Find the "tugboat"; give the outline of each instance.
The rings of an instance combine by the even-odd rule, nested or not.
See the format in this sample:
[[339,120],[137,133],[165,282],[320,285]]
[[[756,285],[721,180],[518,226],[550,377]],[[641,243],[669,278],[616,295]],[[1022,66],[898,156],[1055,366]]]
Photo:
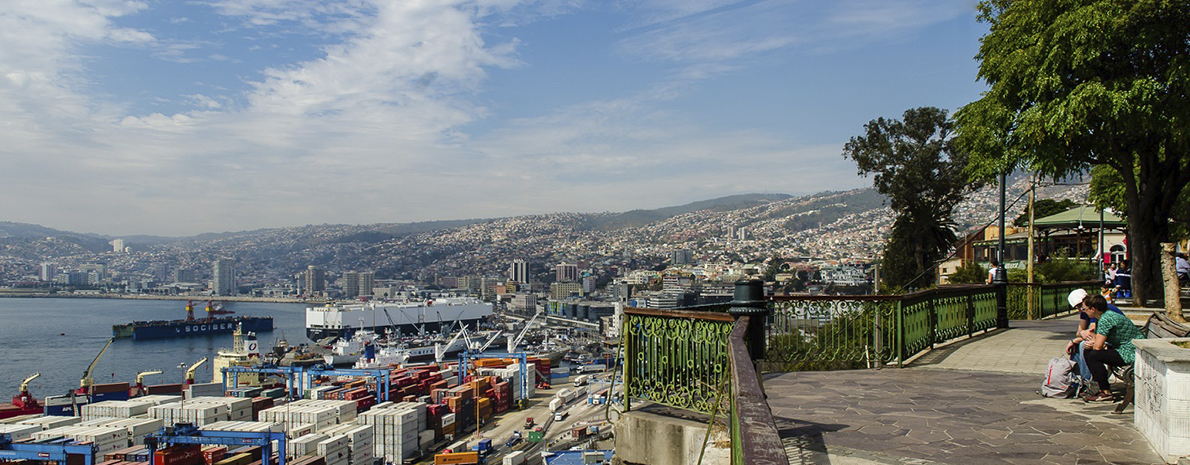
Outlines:
[[19,394],[13,397],[11,404],[0,404],[0,419],[32,414],[42,414],[44,409],[37,400],[28,391],[28,384],[34,379],[40,376],[39,372],[25,379],[24,379],[20,386]]

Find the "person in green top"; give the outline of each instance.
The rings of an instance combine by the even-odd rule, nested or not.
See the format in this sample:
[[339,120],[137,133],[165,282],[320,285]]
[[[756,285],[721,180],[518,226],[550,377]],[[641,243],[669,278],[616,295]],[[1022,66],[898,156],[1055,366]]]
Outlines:
[[1114,397],[1110,390],[1109,373],[1108,366],[1116,367],[1130,365],[1134,362],[1136,349],[1132,342],[1135,339],[1144,339],[1144,334],[1123,314],[1108,311],[1108,304],[1101,295],[1091,295],[1085,302],[1087,315],[1097,319],[1097,326],[1090,342],[1090,347],[1084,351],[1084,358],[1092,374],[1093,380],[1099,384],[1100,392],[1084,399],[1089,402],[1100,401],[1115,401]]

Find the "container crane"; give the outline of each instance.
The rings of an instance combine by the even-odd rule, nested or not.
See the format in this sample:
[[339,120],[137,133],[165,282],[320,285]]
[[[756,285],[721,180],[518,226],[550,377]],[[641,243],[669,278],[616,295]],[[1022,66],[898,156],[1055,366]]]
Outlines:
[[[448,343],[444,347],[436,343],[435,346],[435,361],[441,363],[445,357],[445,353],[450,351],[450,349],[456,342],[460,336],[464,337],[465,341],[470,339],[466,336],[467,330],[465,326],[463,326],[458,333],[456,333]],[[470,350],[470,347],[468,343],[465,350]]]
[[90,391],[90,387],[95,383],[91,375],[93,370],[104,353],[110,346],[115,339],[114,337],[109,339],[105,345],[96,356],[92,362],[88,366],[80,378],[80,386],[76,392],[78,395],[88,395]]
[[205,357],[200,360],[194,364],[190,366],[186,372],[185,384],[194,384],[194,375],[197,369],[203,364],[209,360]]
[[148,371],[141,372],[136,375],[136,383],[132,390],[132,396],[142,396],[147,394],[143,382],[145,377],[151,375],[162,374],[162,371],[158,370]]
[[505,331],[502,329],[495,334],[490,337],[482,346],[477,352],[481,353],[487,350],[495,340],[499,338]]
[[536,320],[543,312],[538,311],[529,321],[516,337],[508,340],[507,351],[509,353],[515,353],[516,349]]

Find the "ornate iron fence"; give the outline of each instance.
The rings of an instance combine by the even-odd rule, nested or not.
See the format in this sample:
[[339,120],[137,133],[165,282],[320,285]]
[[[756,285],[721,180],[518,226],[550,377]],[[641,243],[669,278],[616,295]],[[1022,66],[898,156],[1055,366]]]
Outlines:
[[[633,398],[690,410],[710,413],[718,403],[720,388],[730,390],[729,352],[728,339],[735,320],[724,312],[664,311],[648,309],[628,308],[624,313],[622,340],[625,355],[624,378],[626,405],[629,409]],[[729,398],[725,392],[722,399]]]
[[768,350],[761,366],[762,371],[787,371],[864,368],[893,363],[901,365],[906,359],[941,342],[995,327],[997,320],[996,291],[993,286],[964,286],[935,289],[899,296],[777,296],[771,298],[775,309],[768,326]]
[[1098,281],[1085,281],[1083,282],[1070,282],[1046,284],[1009,283],[1007,290],[1007,304],[1010,319],[1039,319],[1073,312],[1073,308],[1068,304],[1067,297],[1073,289],[1084,289],[1089,293],[1100,292]]

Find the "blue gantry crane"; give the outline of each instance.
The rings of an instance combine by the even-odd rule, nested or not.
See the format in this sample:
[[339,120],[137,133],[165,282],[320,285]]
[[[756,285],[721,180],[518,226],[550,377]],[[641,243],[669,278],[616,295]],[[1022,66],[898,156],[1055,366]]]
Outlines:
[[13,442],[8,434],[0,434],[0,460],[6,461],[19,460],[42,461],[56,461],[64,464],[79,465],[93,465],[95,449],[92,443],[81,444],[76,441],[66,438],[33,442]]
[[278,452],[278,465],[286,465],[286,436],[284,432],[251,432],[229,431],[204,431],[192,424],[186,423],[180,423],[170,427],[164,427],[157,433],[147,436],[144,441],[151,457],[159,444],[189,444],[212,445],[241,446],[260,446],[262,450],[262,463],[268,463],[272,455],[274,441]]

